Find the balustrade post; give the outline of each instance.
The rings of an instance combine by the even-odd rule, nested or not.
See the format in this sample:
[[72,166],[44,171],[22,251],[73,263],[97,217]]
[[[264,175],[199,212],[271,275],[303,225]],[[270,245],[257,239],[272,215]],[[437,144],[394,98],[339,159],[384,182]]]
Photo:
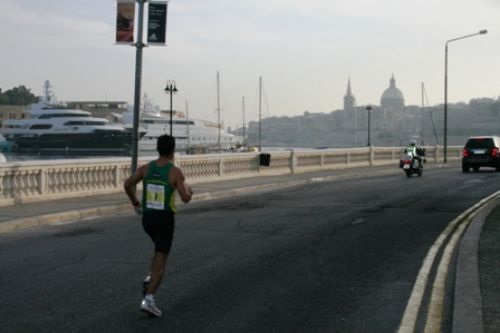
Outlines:
[[434,157],[434,162],[437,163],[438,163],[438,149],[439,149],[437,145],[435,146]]
[[369,165],[372,166],[373,166],[374,162],[374,148],[375,147],[371,146],[369,148]]
[[292,174],[294,174],[297,166],[297,162],[296,153],[294,149],[292,149],[290,157],[290,169]]
[[114,182],[115,188],[119,188],[121,184],[121,182],[119,178],[120,173],[119,172],[119,165],[115,165],[114,168]]
[[47,171],[43,169],[41,169],[39,170],[38,179],[38,191],[40,195],[42,195],[46,193],[47,187]]
[[224,174],[223,166],[224,168],[223,159],[222,157],[219,157],[220,161],[219,159],[219,177],[223,178]]

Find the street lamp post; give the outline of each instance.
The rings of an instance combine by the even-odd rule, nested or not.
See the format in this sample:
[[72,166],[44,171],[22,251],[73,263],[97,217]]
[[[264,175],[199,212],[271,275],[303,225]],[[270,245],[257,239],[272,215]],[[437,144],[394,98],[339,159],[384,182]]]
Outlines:
[[448,117],[447,113],[448,109],[447,105],[448,93],[448,44],[451,42],[480,35],[487,33],[487,30],[481,30],[476,33],[463,36],[456,38],[451,39],[446,41],[445,46],[445,64],[444,93],[444,137],[443,142],[444,153],[443,151],[444,157],[444,163],[447,163],[447,121]]
[[368,115],[368,133],[367,146],[370,147],[371,145],[371,116],[372,106],[368,105],[366,108]]
[[173,136],[173,113],[172,104],[173,100],[172,95],[176,93],[178,91],[176,87],[176,84],[174,80],[168,80],[166,85],[165,92],[169,93],[170,95],[170,135]]

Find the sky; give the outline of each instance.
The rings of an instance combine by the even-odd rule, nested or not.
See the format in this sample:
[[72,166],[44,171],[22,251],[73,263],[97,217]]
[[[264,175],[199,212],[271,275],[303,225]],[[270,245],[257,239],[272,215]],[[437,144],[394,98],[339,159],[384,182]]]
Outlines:
[[[173,98],[173,108],[184,112],[188,106],[189,117],[217,121],[216,72],[220,74],[221,118],[225,126],[240,127],[243,122],[243,96],[246,122],[259,120],[259,76],[263,81],[262,117],[298,116],[306,111],[327,113],[342,108],[349,77],[358,105],[378,105],[393,73],[407,105],[421,105],[421,84],[424,83],[429,105],[441,104],[444,100],[445,41],[487,29],[487,34],[449,43],[448,102],[453,103],[480,97],[498,98],[500,94],[500,1],[496,0],[263,0],[170,0],[167,23],[167,46],[147,46],[143,51],[142,94],[146,93],[153,103],[166,110],[170,108],[170,98],[164,91],[167,80],[175,80],[179,92]],[[0,0],[0,87],[3,91],[25,84],[35,95],[41,95],[44,81],[49,80],[58,99],[62,101],[81,100],[115,100],[133,103],[136,50],[130,45],[115,45],[116,0]]]

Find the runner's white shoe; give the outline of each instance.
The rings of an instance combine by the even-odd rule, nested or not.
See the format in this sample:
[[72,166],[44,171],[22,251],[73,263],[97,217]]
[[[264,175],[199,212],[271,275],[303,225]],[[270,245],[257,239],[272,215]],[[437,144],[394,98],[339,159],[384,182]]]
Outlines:
[[149,314],[153,316],[160,317],[162,316],[162,311],[160,310],[156,307],[154,299],[151,300],[151,299],[144,298],[140,306],[140,310]]

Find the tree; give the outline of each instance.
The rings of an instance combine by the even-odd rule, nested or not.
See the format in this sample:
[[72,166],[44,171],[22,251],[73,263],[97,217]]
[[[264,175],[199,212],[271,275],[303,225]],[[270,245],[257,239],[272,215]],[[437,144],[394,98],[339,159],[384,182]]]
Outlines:
[[476,110],[485,110],[489,109],[491,105],[495,102],[495,100],[491,98],[473,98],[475,99],[471,99],[469,103],[470,108]]
[[38,99],[29,89],[22,85],[19,86],[4,92],[0,91],[0,104],[7,105],[5,104],[14,105],[27,105],[38,102]]

